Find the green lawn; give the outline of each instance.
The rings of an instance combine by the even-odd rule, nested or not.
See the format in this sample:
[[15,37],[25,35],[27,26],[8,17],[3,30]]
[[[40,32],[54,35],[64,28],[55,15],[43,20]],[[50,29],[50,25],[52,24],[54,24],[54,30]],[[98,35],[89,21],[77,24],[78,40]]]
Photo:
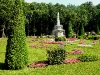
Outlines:
[[[45,67],[39,68],[33,68],[25,67],[24,69],[20,70],[4,70],[3,66],[4,62],[5,56],[6,47],[7,39],[4,39],[0,38],[0,75],[100,75],[100,58],[98,61],[92,62],[83,62],[72,64],[68,64],[54,65],[50,65]],[[30,48],[29,46],[33,44],[37,44],[38,45],[40,44],[40,40],[44,40],[42,39],[41,39],[37,42],[29,43],[28,40],[32,40],[32,38],[27,38],[27,41],[26,40],[27,43],[27,44],[29,59],[29,64],[33,62],[38,61],[46,60],[47,56],[46,51],[46,49],[38,48]],[[98,54],[96,55],[100,56],[100,43],[99,43],[100,41],[97,41],[96,44],[92,45],[94,47],[79,47],[77,46],[80,40],[77,41],[73,44],[67,45],[63,47],[67,50],[65,51],[70,51],[74,49],[75,48],[80,49],[84,51],[84,54]],[[66,58],[75,58],[80,55],[67,55]],[[93,41],[89,40],[85,40],[85,43],[90,43]],[[52,47],[56,47],[58,45],[51,45]]]

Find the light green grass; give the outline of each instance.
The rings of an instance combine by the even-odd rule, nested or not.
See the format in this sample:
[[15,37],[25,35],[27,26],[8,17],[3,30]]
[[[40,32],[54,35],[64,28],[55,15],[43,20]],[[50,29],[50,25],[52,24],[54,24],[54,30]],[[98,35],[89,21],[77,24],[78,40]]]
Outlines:
[[[46,67],[40,68],[33,68],[25,67],[24,69],[20,70],[3,70],[3,68],[2,67],[4,62],[5,56],[6,46],[7,40],[5,37],[4,39],[0,38],[0,75],[100,75],[100,60],[93,62],[84,62],[73,64],[68,64],[54,65],[50,65]],[[36,48],[37,49],[28,47],[33,44],[40,44],[40,42],[36,42],[32,43],[27,42],[28,53],[29,57],[29,64],[33,62],[38,61],[46,60],[47,56],[46,51],[46,49]],[[64,47],[66,50],[67,51],[71,51],[75,48],[80,49],[84,51],[84,54],[98,54],[96,55],[100,56],[100,45],[99,40],[95,45],[91,45],[93,46],[92,48],[88,47],[78,47],[77,44],[78,44],[80,40],[76,41],[78,42],[74,42],[76,43],[71,45],[67,45]],[[67,55],[66,58],[75,58],[79,55]],[[90,43],[93,41],[87,40],[85,40],[86,43]],[[31,38],[27,38],[27,41],[33,39]],[[58,45],[50,45],[54,47]]]

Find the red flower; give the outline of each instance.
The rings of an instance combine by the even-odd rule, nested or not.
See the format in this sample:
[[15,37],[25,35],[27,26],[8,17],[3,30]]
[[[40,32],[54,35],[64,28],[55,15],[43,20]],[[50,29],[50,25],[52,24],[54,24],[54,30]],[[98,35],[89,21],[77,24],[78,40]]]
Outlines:
[[44,62],[34,62],[28,65],[31,69],[32,68],[43,67],[47,66],[48,64]]
[[65,59],[63,62],[65,63],[72,64],[80,62],[82,62],[76,58],[68,58],[70,59]]
[[74,51],[72,52],[66,52],[66,54],[82,54],[84,52],[82,50],[74,49]]

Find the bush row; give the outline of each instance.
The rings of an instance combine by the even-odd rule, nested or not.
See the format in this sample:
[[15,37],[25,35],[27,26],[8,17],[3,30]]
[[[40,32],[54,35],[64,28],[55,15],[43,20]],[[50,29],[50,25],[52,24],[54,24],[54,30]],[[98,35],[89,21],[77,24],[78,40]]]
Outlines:
[[78,59],[78,60],[82,60],[80,61],[84,62],[97,61],[98,60],[98,56],[96,55],[87,54],[83,54],[79,56]]
[[[48,59],[48,64],[53,65],[58,64],[62,64],[65,59],[66,55],[66,51],[62,48],[57,48],[53,50],[47,50],[47,54],[48,56],[47,61]],[[81,55],[77,57],[77,59],[83,62],[87,62],[96,61],[98,60],[98,56],[97,55],[85,54],[81,54]]]

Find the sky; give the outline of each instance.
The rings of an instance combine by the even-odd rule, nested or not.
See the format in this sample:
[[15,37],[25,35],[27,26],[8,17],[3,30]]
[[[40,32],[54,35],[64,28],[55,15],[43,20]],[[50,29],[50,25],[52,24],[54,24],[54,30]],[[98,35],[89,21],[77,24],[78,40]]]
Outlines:
[[68,4],[77,5],[75,6],[80,5],[83,3],[91,1],[93,4],[94,5],[96,5],[100,3],[100,0],[26,0],[24,1],[29,3],[33,2],[42,3],[40,2],[50,3],[50,2],[54,4],[59,3],[59,4],[63,4],[67,6]]

